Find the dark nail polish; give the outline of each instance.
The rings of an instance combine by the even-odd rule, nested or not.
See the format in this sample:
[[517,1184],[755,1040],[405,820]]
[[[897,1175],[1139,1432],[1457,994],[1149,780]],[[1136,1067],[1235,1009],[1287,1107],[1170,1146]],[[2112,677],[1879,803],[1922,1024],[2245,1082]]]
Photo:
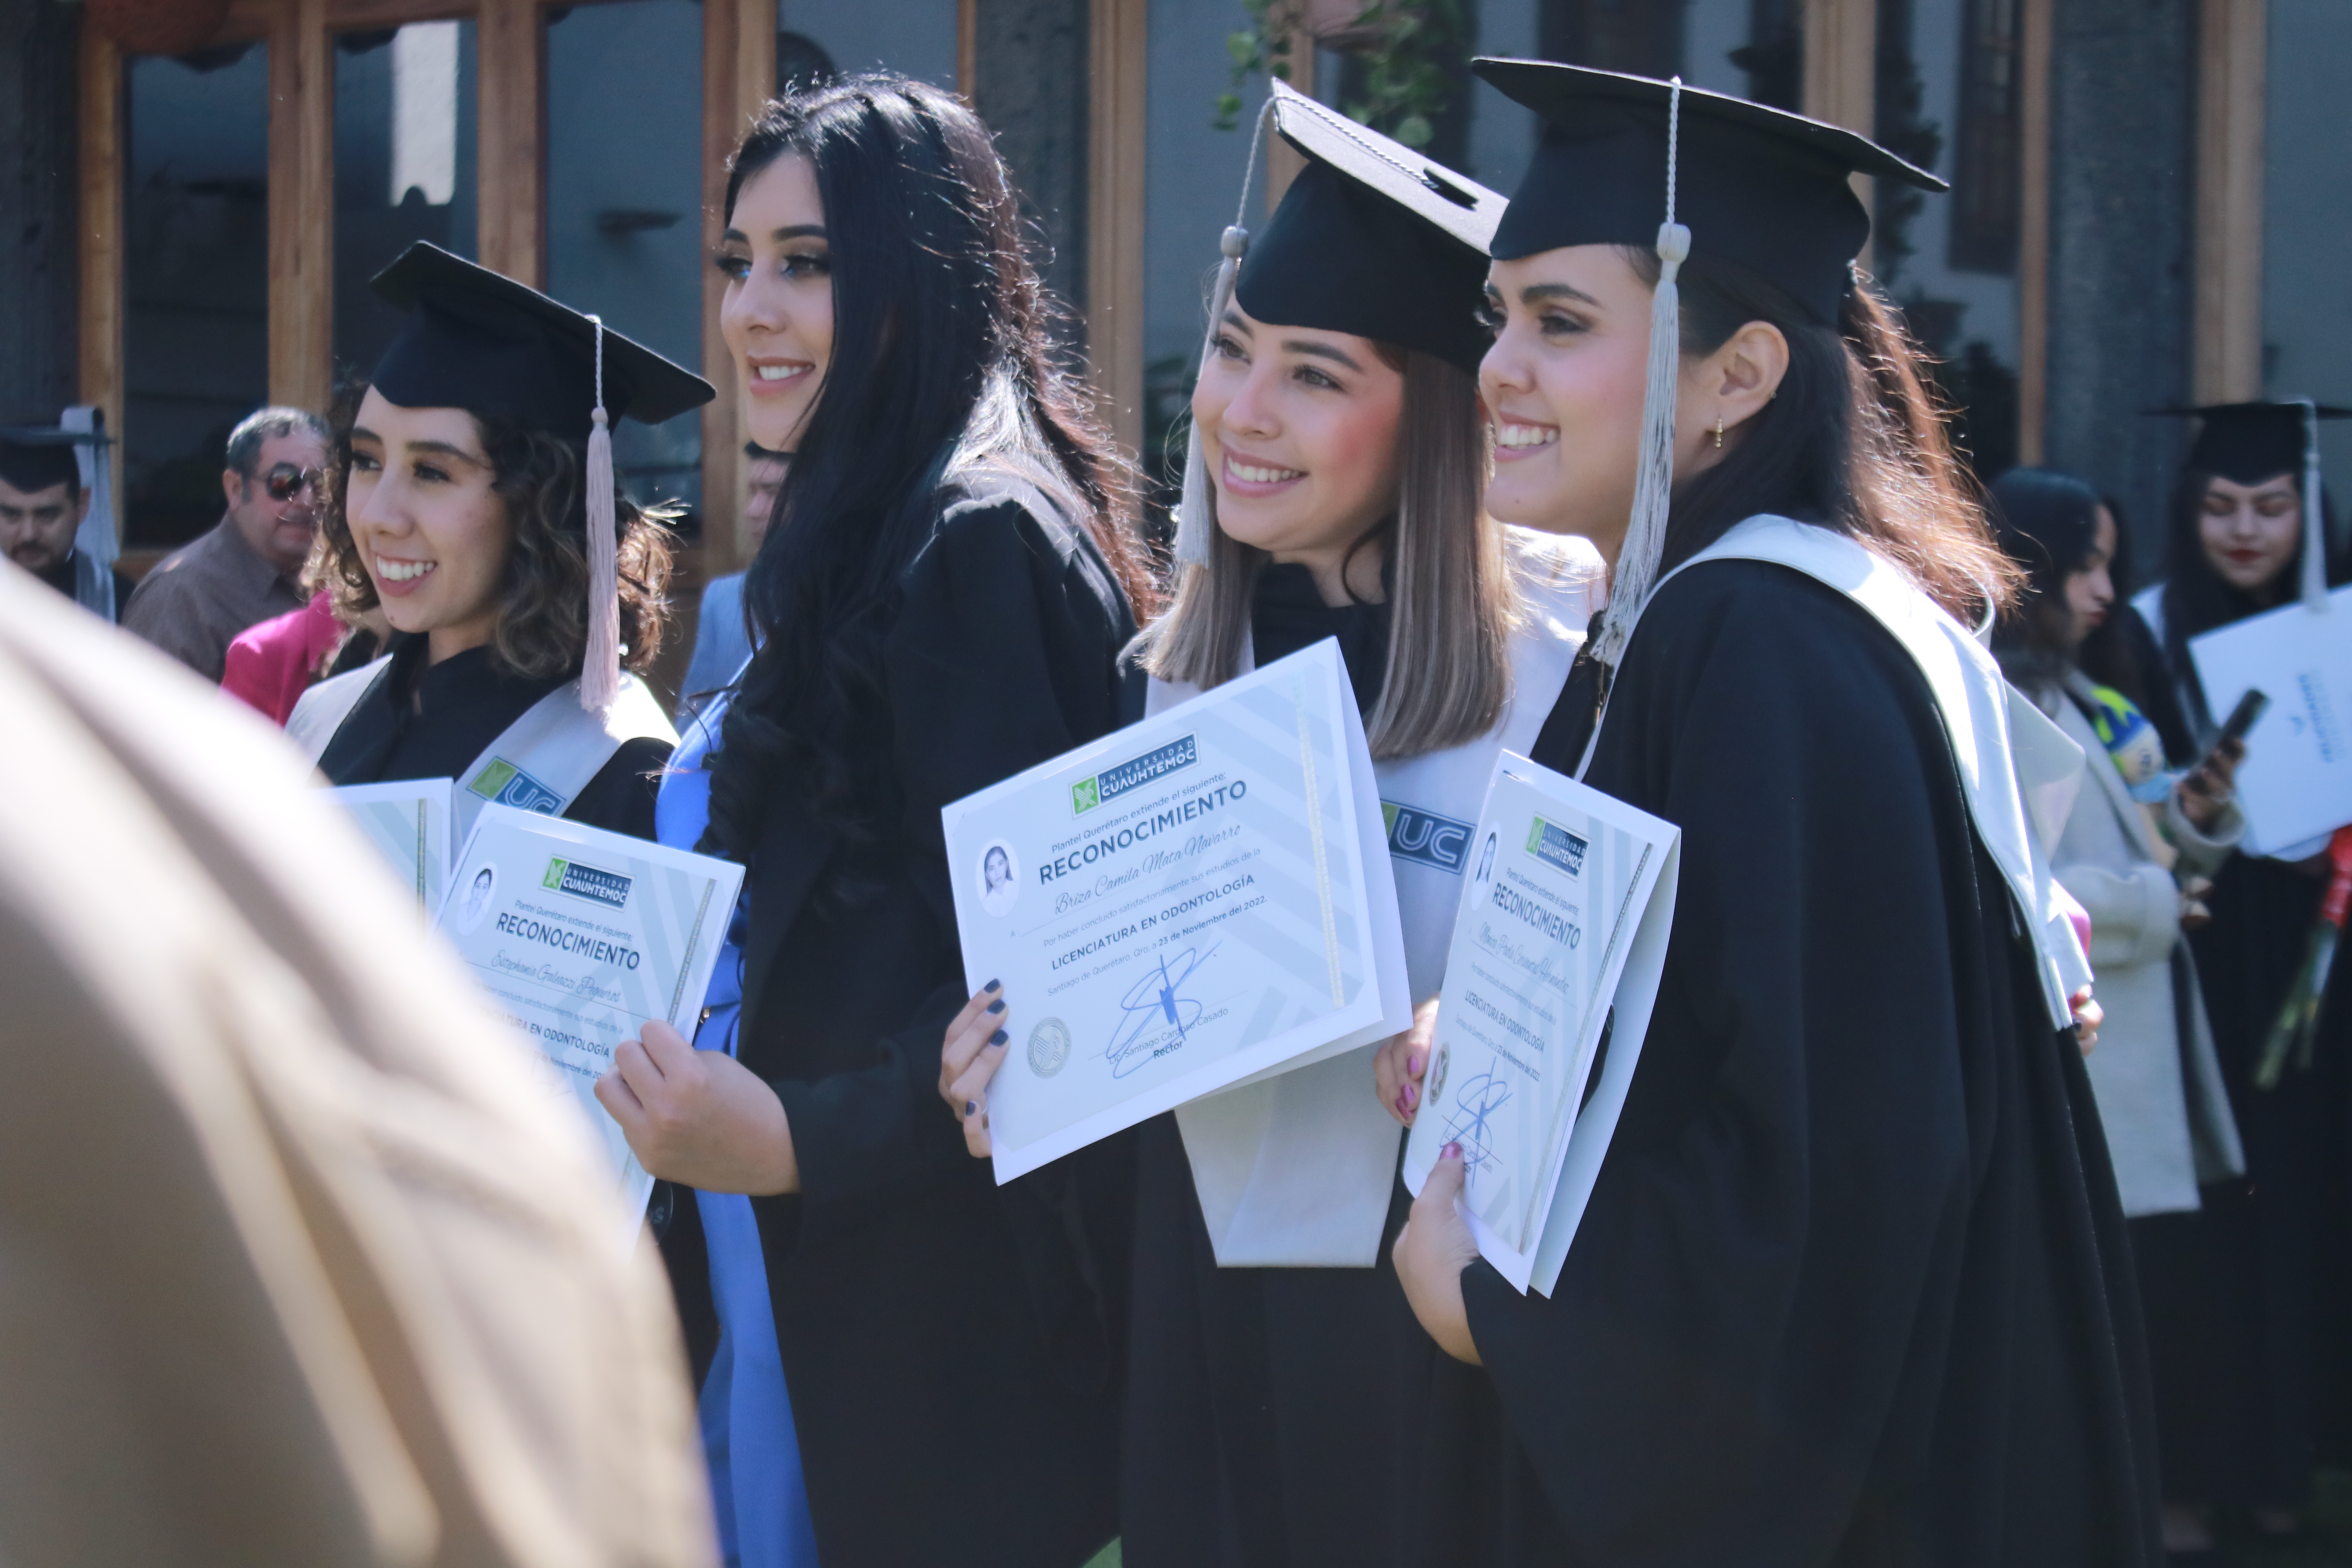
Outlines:
[[983,992],[993,993],[1001,989],[1001,981],[992,979],[982,988]]
[[968,1119],[977,1111],[977,1101],[968,1100],[965,1104],[964,1114]]
[[1006,1043],[1009,1037],[1006,1031],[1000,1029],[993,1033],[988,1043],[992,1047],[1003,1046]]
[[1000,1014],[1004,1010],[1005,1005],[1004,1001],[1001,998],[988,1005],[985,1013],[992,1015]]

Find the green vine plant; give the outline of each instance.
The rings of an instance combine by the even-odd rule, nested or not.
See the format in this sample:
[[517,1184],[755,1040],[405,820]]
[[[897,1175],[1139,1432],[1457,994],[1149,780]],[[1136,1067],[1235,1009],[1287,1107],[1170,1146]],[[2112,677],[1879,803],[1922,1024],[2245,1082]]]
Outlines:
[[[1458,0],[1371,0],[1348,29],[1360,69],[1347,72],[1344,112],[1415,149],[1427,146],[1434,138],[1436,122],[1451,102],[1465,56]],[[1294,79],[1294,49],[1313,47],[1299,0],[1242,0],[1252,26],[1228,35],[1225,44],[1233,63],[1230,87],[1216,100],[1215,129],[1238,129],[1244,104],[1241,89],[1258,73],[1288,82]]]

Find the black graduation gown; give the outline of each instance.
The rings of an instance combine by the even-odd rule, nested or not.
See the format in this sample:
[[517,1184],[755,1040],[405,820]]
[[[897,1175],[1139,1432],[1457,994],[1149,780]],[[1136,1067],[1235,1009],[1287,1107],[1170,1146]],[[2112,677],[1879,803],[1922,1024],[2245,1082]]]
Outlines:
[[[44,584],[70,599],[77,598],[78,590],[78,563],[76,553],[69,551],[65,558],[51,567],[35,574]],[[122,612],[137,584],[129,575],[118,568],[110,568],[115,592],[115,622],[119,624]]]
[[[467,650],[434,665],[425,665],[426,638],[418,636],[394,637],[391,674],[353,708],[319,758],[320,771],[335,785],[459,776],[511,723],[570,676],[530,679],[499,669],[488,647]],[[670,747],[656,738],[625,741],[562,815],[569,820],[650,840],[655,837],[654,804]]]
[[[2314,1465],[2352,1457],[2352,960],[2340,958],[2332,973],[2309,1072],[2290,1068],[2276,1089],[2263,1091],[2252,1080],[2266,1037],[2300,963],[2326,888],[2323,880],[2280,861],[2239,855],[2226,862],[2204,900],[2213,919],[2189,936],[2209,1021],[2247,1161],[2246,1177],[2205,1186],[2200,1211],[2134,1221],[2155,1371],[2165,1496],[2175,1500],[2299,1509],[2308,1504]],[[2137,614],[2125,616],[2151,691],[2163,691],[2175,716],[2190,707],[2173,695],[2181,684]],[[2186,766],[2198,755],[2182,716],[2162,728],[2170,762]]]
[[[1937,707],[1910,657],[1870,616],[1836,591],[1778,564],[1726,561],[1697,565],[1661,588],[1630,648],[1588,783],[1683,828],[1682,879],[1661,994],[1619,1128],[1553,1297],[1517,1294],[1482,1260],[1463,1275],[1469,1322],[1486,1373],[1448,1363],[1428,1448],[1424,1561],[1454,1563],[2105,1565],[2160,1563],[2144,1360],[2124,1224],[2090,1088],[2073,1039],[2053,1030],[2004,884],[1975,835]],[[1572,773],[1591,730],[1597,684],[1582,661],[1537,745],[1538,761]]]
[[[826,1568],[893,1568],[938,1563],[1076,1568],[1115,1534],[1118,1433],[1114,1337],[1126,1258],[1115,1249],[1131,1199],[1131,1140],[1112,1140],[999,1189],[936,1091],[944,1027],[967,997],[940,817],[940,806],[1116,728],[1120,681],[1116,658],[1135,626],[1117,582],[1081,531],[1006,497],[948,510],[901,579],[902,606],[884,642],[897,819],[885,873],[853,900],[817,891],[835,846],[782,795],[749,861],[740,1061],[773,1086],[790,1115],[803,1192],[754,1200],[819,1555]],[[687,1325],[707,1345],[709,1321]],[[673,1233],[695,1221],[685,1203]]]
[[[1427,1565],[1404,1527],[1417,1454],[1398,1443],[1423,1406],[1436,1349],[1412,1317],[1389,1261],[1388,1247],[1410,1205],[1398,1185],[1378,1263],[1373,1268],[1219,1268],[1178,1126],[1171,1113],[1140,1128],[1121,1526],[1127,1568],[1206,1568],[1225,1564]],[[1370,711],[1384,683],[1390,619],[1388,605],[1325,607],[1306,568],[1288,564],[1264,570],[1253,606],[1253,644],[1260,665],[1337,636],[1360,709]]]

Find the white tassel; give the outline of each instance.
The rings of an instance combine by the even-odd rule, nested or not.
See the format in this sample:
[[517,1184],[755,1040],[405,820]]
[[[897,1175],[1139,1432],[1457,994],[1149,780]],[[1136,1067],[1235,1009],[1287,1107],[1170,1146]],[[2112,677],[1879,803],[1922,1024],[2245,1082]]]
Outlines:
[[2317,409],[2313,398],[2298,398],[2304,408],[2305,439],[2303,498],[2304,516],[2304,541],[2301,571],[2301,594],[2305,607],[2315,612],[2326,612],[2331,605],[2326,577],[2326,536],[2323,516]]
[[600,318],[590,316],[595,326],[595,399],[587,447],[585,485],[586,549],[590,577],[586,646],[580,682],[580,700],[584,710],[602,714],[616,700],[619,690],[619,617],[617,574],[617,508],[609,417],[604,405],[603,368],[603,330]]
[[1690,251],[1690,230],[1675,221],[1680,79],[1673,79],[1670,100],[1666,209],[1655,243],[1661,268],[1653,303],[1636,490],[1626,531],[1612,574],[1604,626],[1591,650],[1595,660],[1615,669],[1653,586],[1664,547],[1672,497],[1680,353],[1678,271]]
[[[1200,372],[1208,374],[1222,321],[1233,299],[1239,266],[1248,248],[1251,235],[1245,226],[1251,186],[1265,127],[1274,113],[1275,102],[1271,95],[1256,121],[1245,168],[1240,205],[1234,224],[1223,231],[1219,246],[1223,258],[1213,291]],[[1189,432],[1182,493],[1177,514],[1173,552],[1179,566],[1206,565],[1210,560],[1213,526],[1212,489],[1198,425],[1193,423]]]

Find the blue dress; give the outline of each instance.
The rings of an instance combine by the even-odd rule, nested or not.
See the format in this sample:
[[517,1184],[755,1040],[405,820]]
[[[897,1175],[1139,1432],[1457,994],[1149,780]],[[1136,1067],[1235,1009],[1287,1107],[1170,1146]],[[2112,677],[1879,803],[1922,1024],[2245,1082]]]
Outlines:
[[[711,1474],[714,1505],[725,1562],[732,1568],[813,1568],[818,1563],[793,1414],[775,1332],[765,1261],[748,1196],[697,1191],[695,1196],[708,1247],[711,1291],[720,1325],[719,1347],[699,1394],[699,1423]],[[691,850],[702,836],[709,816],[709,775],[704,765],[724,722],[724,696],[689,724],[665,775],[655,811],[659,843]],[[694,1043],[700,1049],[736,1050],[741,996],[743,905],[740,903],[721,952]]]

